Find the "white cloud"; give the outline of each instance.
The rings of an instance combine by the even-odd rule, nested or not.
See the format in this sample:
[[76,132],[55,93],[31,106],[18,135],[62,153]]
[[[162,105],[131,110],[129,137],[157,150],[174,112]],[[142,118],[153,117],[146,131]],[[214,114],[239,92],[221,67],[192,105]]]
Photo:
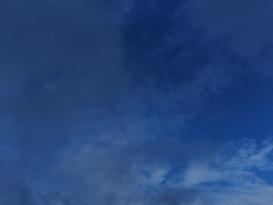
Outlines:
[[[250,205],[271,205],[273,200],[273,185],[266,182],[268,181],[258,174],[258,171],[264,171],[264,170],[273,172],[272,160],[271,156],[273,149],[272,143],[266,143],[246,142],[231,155],[225,154],[215,157],[215,160],[205,163],[198,163],[190,164],[184,173],[184,177],[180,185],[190,188],[193,187],[200,189],[211,202],[209,204],[218,205],[223,204],[242,205],[246,204]],[[200,203],[206,205],[208,203]]]
[[197,163],[190,165],[186,171],[185,170],[183,186],[190,187],[199,184],[209,182],[215,182],[220,181],[224,179],[224,174],[219,171],[212,168],[205,164],[195,164]]
[[87,198],[94,200],[101,204],[108,204],[110,199],[113,204],[132,204],[144,205],[149,201],[159,203],[163,205],[168,205],[172,203],[184,205],[222,205],[222,203],[236,205],[270,205],[273,200],[273,185],[267,182],[266,178],[262,177],[259,173],[263,171],[273,172],[273,165],[271,155],[273,152],[273,144],[269,141],[260,143],[253,141],[248,140],[237,143],[231,143],[225,151],[214,155],[213,159],[201,161],[190,160],[188,166],[181,171],[173,173],[172,167],[165,161],[158,161],[152,162],[141,159],[139,154],[126,151],[127,155],[122,155],[121,150],[126,149],[127,144],[123,145],[109,144],[109,146],[100,146],[89,143],[85,143],[73,150],[72,149],[64,155],[60,167],[62,172],[68,174],[72,178],[85,183]]

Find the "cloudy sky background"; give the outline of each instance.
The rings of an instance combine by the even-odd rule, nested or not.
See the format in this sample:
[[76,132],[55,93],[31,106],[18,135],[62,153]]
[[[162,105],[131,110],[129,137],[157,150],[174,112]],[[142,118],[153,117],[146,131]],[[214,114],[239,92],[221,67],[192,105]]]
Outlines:
[[40,0],[2,0],[0,4],[0,104],[0,204],[23,205],[155,205],[220,205],[224,204],[241,205],[271,205],[273,200],[273,63],[272,58],[273,50],[273,3],[269,0],[151,0],[147,1],[127,0],[80,0],[76,1]]

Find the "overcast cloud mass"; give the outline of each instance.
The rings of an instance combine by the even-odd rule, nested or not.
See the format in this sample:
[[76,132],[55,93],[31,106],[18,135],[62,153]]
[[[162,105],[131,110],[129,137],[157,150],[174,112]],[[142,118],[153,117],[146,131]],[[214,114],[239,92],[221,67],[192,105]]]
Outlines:
[[48,0],[1,0],[0,5],[0,149],[0,205],[185,205],[272,205],[273,197],[273,39],[273,2],[269,0],[136,0],[84,0],[70,1]]

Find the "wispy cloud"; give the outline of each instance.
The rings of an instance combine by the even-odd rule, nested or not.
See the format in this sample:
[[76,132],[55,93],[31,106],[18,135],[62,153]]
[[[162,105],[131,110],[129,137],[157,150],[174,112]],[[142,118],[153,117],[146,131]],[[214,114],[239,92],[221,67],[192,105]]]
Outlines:
[[[235,205],[249,204],[254,205],[268,205],[272,198],[272,185],[269,179],[273,171],[272,156],[273,144],[270,140],[261,142],[248,140],[222,145],[221,138],[217,143],[207,140],[209,134],[205,132],[195,137],[189,130],[198,129],[197,123],[204,118],[212,118],[217,109],[224,109],[235,97],[231,94],[238,84],[244,84],[245,73],[255,76],[251,72],[239,69],[256,61],[255,67],[263,59],[258,53],[268,48],[264,44],[272,44],[271,30],[272,4],[269,0],[247,5],[247,12],[242,12],[246,6],[242,0],[221,2],[212,0],[206,1],[152,0],[148,2],[119,0],[114,2],[99,0],[70,2],[66,1],[43,1],[31,0],[26,3],[16,1],[5,1],[0,8],[0,15],[4,30],[0,34],[1,45],[0,94],[1,99],[0,146],[0,180],[0,204],[47,205],[155,205],[219,205],[225,203]],[[264,68],[273,63],[269,54],[264,57]],[[240,92],[244,92],[244,86],[239,88]]]
[[271,204],[273,187],[272,183],[268,183],[261,173],[263,170],[273,174],[272,163],[272,143],[269,141],[260,143],[253,141],[244,141],[246,142],[234,143],[230,148],[234,151],[226,150],[229,153],[223,153],[215,156],[216,158],[209,162],[196,162],[190,165],[185,171],[183,175],[182,185],[188,187],[194,187],[201,190],[211,202],[210,204],[218,205],[224,203],[237,205],[244,204],[251,204],[255,205],[262,204]]
[[[236,205],[247,204],[259,205],[261,204],[270,205],[273,191],[273,185],[269,183],[262,173],[265,172],[273,174],[272,159],[272,141],[263,141],[263,142],[247,140],[237,142],[229,143],[225,145],[211,156],[204,159],[193,159],[185,161],[181,160],[182,166],[178,169],[166,159],[158,158],[154,161],[148,161],[149,156],[144,154],[143,149],[138,153],[132,150],[128,152],[124,146],[111,146],[101,147],[90,144],[84,144],[72,152],[67,150],[58,168],[61,172],[70,178],[85,184],[86,188],[84,192],[89,193],[87,200],[94,200],[101,204],[108,203],[108,200],[112,200],[112,203],[123,204],[123,203],[145,205],[151,203],[158,203],[164,205],[174,204],[197,205],[221,205],[223,202]],[[132,145],[128,146],[132,149]]]

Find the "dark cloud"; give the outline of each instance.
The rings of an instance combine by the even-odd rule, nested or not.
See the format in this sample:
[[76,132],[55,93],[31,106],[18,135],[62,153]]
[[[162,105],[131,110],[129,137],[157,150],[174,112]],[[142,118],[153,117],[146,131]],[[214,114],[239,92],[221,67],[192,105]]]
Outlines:
[[[105,113],[111,113],[111,107],[116,103],[115,99],[126,90],[127,77],[122,67],[123,58],[120,44],[121,36],[119,29],[120,19],[127,6],[123,1],[114,3],[97,1],[80,1],[76,4],[70,2],[48,1],[29,1],[23,4],[18,1],[3,1],[1,7],[2,31],[0,35],[1,43],[1,87],[0,91],[1,97],[1,111],[5,127],[5,135],[16,136],[15,144],[24,162],[28,159],[32,160],[41,156],[47,157],[49,148],[52,151],[65,142],[64,138],[72,138],[71,134],[79,124],[92,119]],[[73,126],[66,126],[73,123]]]
[[[198,51],[199,46],[206,50],[206,45],[194,45],[195,38],[190,38],[187,33],[180,42],[179,48],[168,43],[174,39],[180,40],[178,36],[173,36],[179,26],[175,15],[179,2],[125,3],[121,1],[117,3],[111,3],[104,1],[80,1],[76,3],[49,1],[44,2],[30,1],[26,3],[4,1],[1,10],[4,32],[0,34],[3,63],[1,71],[1,95],[4,99],[2,109],[4,114],[2,131],[8,136],[12,136],[13,140],[3,142],[11,151],[13,159],[4,159],[5,163],[12,161],[12,172],[6,176],[14,175],[26,179],[36,192],[59,193],[61,194],[43,199],[49,203],[77,203],[81,199],[84,204],[93,199],[98,204],[120,203],[130,199],[137,191],[137,199],[146,200],[142,192],[135,189],[143,183],[139,181],[146,169],[152,174],[163,166],[168,166],[167,160],[173,161],[186,158],[187,154],[180,151],[181,140],[163,140],[174,135],[173,130],[178,130],[199,111],[194,111],[203,99],[226,86],[216,81],[218,75],[223,76],[222,72],[217,73],[213,67],[210,72],[196,73],[188,68],[180,69],[183,64],[191,65],[197,57],[202,62],[193,66],[197,69],[207,63]],[[156,200],[171,200],[184,201],[175,193],[159,193]],[[189,62],[185,57],[181,62],[180,57],[187,52],[182,48],[189,37],[191,40],[187,47],[192,48]],[[168,73],[165,68],[175,67],[169,76],[165,77]],[[163,82],[159,87],[149,81]],[[179,82],[183,73],[187,74],[183,82]],[[140,77],[144,75],[146,79],[136,82]],[[156,141],[156,137],[163,137],[162,141]],[[59,154],[65,152],[64,160]],[[121,19],[124,12],[127,20]],[[76,141],[76,148],[70,148]],[[208,93],[202,96],[205,89]],[[148,71],[144,70],[153,65]],[[62,196],[69,193],[69,197]],[[180,86],[185,83],[185,88]],[[60,168],[55,168],[60,163]],[[225,82],[229,84],[228,78]],[[173,81],[178,83],[168,83]]]
[[164,188],[162,189],[157,191],[157,192],[154,197],[151,197],[151,199],[149,203],[148,204],[170,205],[184,205],[191,204],[197,199],[199,194],[198,191],[194,190],[186,189],[176,189]]
[[1,181],[1,185],[0,189],[1,189],[0,199],[0,203],[4,204],[23,205],[31,205],[33,204],[33,200],[31,191],[30,190],[26,185],[25,183],[17,182],[4,182],[2,179]]
[[119,29],[122,13],[126,11],[129,4],[121,1],[114,3],[102,1],[79,1],[75,4],[70,2],[50,1],[28,1],[23,4],[18,1],[2,1],[0,11],[2,30],[0,36],[1,68],[0,72],[1,120],[1,153],[6,154],[1,156],[1,178],[24,178],[31,186],[35,186],[32,182],[36,179],[47,178],[50,168],[58,157],[57,152],[76,137],[80,138],[77,132],[81,126],[90,127],[95,123],[94,119],[107,115],[111,115],[112,109],[116,103],[116,99],[127,89],[127,77],[122,67],[123,58],[122,53],[122,48],[120,44],[121,36]]

